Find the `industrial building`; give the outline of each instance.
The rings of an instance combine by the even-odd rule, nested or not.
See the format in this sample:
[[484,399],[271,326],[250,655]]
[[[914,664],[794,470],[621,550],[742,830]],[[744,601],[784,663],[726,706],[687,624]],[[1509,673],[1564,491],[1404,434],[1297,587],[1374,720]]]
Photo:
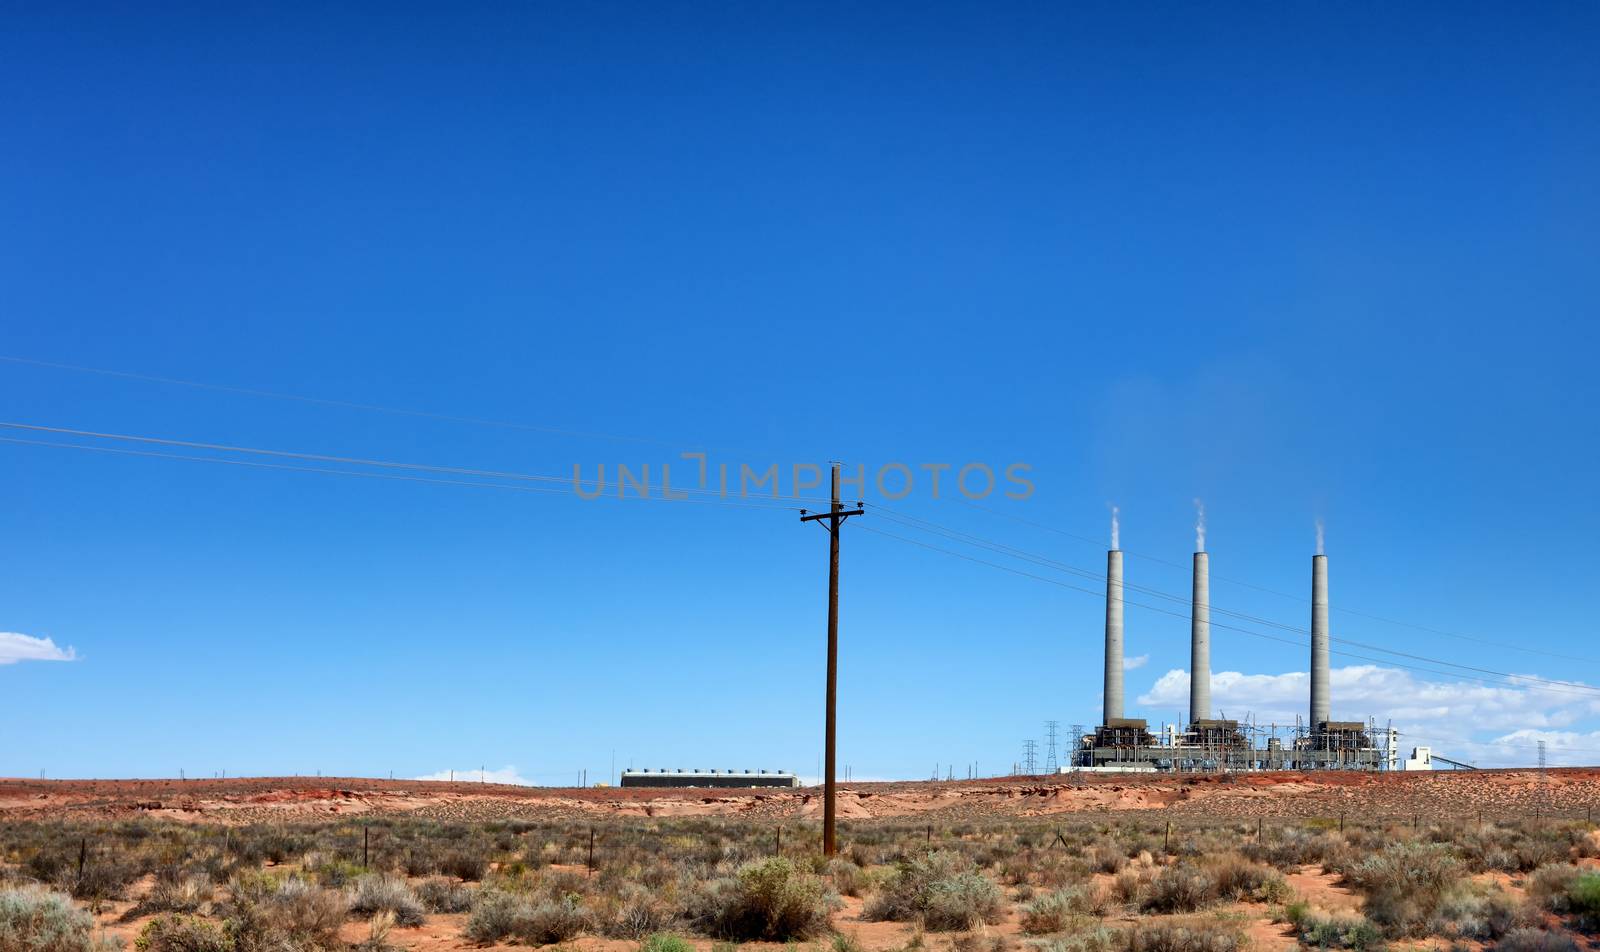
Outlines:
[[1104,648],[1104,703],[1101,724],[1077,739],[1062,771],[1114,772],[1311,769],[1386,770],[1401,767],[1396,732],[1370,721],[1332,721],[1329,687],[1328,558],[1319,552],[1312,561],[1309,718],[1293,725],[1263,726],[1214,717],[1211,709],[1210,662],[1209,553],[1201,551],[1194,553],[1192,581],[1190,695],[1187,725],[1165,725],[1155,734],[1146,720],[1124,716],[1124,680],[1123,553],[1113,545],[1107,560]]
[[801,786],[798,778],[794,773],[762,770],[756,771],[680,769],[671,770],[629,769],[621,772],[620,785],[624,787],[680,788],[685,787],[750,788],[792,788]]

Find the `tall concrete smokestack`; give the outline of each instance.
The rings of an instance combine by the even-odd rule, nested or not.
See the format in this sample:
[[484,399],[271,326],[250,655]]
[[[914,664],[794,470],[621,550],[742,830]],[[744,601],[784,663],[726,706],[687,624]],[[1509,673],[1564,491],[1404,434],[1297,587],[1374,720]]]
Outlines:
[[1208,554],[1202,551],[1194,553],[1191,628],[1191,680],[1189,718],[1191,725],[1200,720],[1209,718],[1211,706],[1210,679],[1209,576]]
[[1330,719],[1327,560],[1326,555],[1318,553],[1313,559],[1311,642],[1310,726],[1313,731]]
[[1123,613],[1123,553],[1116,548],[1108,552],[1106,601],[1104,693],[1103,725],[1108,725],[1114,720],[1124,716],[1124,636]]

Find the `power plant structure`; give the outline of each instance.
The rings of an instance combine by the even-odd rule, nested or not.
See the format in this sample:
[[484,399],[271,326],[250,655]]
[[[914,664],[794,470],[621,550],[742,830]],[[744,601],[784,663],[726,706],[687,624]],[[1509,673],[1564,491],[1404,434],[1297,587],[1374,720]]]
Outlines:
[[748,770],[735,770],[667,769],[653,770],[647,769],[625,769],[620,776],[620,787],[680,788],[685,787],[751,788],[764,787],[793,788],[801,786],[797,775],[786,771]]
[[1387,770],[1401,767],[1396,732],[1370,721],[1332,721],[1329,685],[1328,558],[1319,551],[1312,559],[1312,597],[1308,720],[1280,730],[1213,716],[1210,686],[1210,650],[1209,555],[1202,547],[1193,556],[1190,687],[1187,725],[1166,725],[1155,734],[1145,719],[1124,716],[1124,557],[1114,541],[1107,559],[1103,715],[1100,725],[1077,739],[1061,771],[1146,772],[1312,769]]

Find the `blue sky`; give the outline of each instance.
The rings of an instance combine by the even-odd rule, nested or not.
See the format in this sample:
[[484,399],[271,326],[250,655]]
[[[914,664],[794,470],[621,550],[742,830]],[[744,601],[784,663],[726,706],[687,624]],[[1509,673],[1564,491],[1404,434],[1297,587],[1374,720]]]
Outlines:
[[[247,10],[13,7],[0,46],[0,356],[534,426],[500,427],[0,361],[5,422],[529,474],[668,462],[703,449],[714,463],[1028,464],[1035,493],[971,506],[918,489],[891,509],[1075,567],[1102,568],[1110,505],[1120,507],[1130,583],[1185,594],[1196,497],[1208,507],[1215,605],[1303,629],[1314,520],[1326,520],[1335,607],[1335,636],[1480,669],[1600,685],[1591,600],[1600,517],[1595,500],[1600,137],[1595,7],[1176,5],[671,5],[315,7],[263,4]],[[413,776],[484,766],[542,784],[605,776],[611,765],[815,769],[820,747],[826,541],[787,510],[608,500],[188,462],[0,442],[0,679],[7,712],[0,775],[109,776],[312,773]],[[1096,584],[869,515],[846,528],[840,759],[859,777],[925,777],[937,763],[1005,770],[1047,719],[1091,724],[1099,707],[1100,599],[860,530],[874,528],[1092,589]],[[1542,737],[1558,762],[1600,762],[1600,694],[1401,660],[1335,677],[1335,716],[1393,718],[1407,739],[1487,763],[1532,762]],[[1219,707],[1271,721],[1303,710],[1304,648],[1219,629],[1213,650]],[[1129,707],[1157,722],[1182,709],[1187,620],[1129,606]],[[139,449],[87,438],[13,431],[0,437]]]

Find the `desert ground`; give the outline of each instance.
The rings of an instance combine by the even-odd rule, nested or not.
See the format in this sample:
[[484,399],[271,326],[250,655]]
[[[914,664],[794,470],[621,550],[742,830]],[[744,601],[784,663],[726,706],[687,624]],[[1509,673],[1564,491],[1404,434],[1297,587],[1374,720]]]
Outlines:
[[[1381,774],[1336,771],[1198,775],[1115,775],[841,784],[837,814],[843,819],[923,818],[950,821],[987,817],[1041,817],[1059,814],[1153,810],[1182,818],[1302,818],[1353,815],[1394,817],[1485,816],[1516,820],[1540,814],[1579,817],[1600,806],[1600,768],[1560,768],[1542,772],[1531,770],[1446,771]],[[62,780],[0,779],[0,816],[8,820],[78,818],[107,820],[140,817],[191,822],[250,824],[365,815],[404,815],[443,820],[487,820],[499,818],[587,820],[711,816],[758,820],[802,819],[820,816],[821,789],[676,789],[527,787],[461,782],[299,777],[166,780]]]
[[[144,952],[319,952],[560,946],[572,952],[664,952],[801,949],[813,952],[1234,952],[1245,949],[1422,947],[1552,952],[1595,949],[1600,920],[1600,768],[1400,774],[1312,773],[1003,778],[953,782],[851,783],[840,788],[841,856],[825,862],[819,851],[820,790],[549,788],[349,778],[261,778],[174,780],[0,780],[0,952],[137,948]],[[64,923],[60,938],[29,946],[6,931],[5,915]]]

